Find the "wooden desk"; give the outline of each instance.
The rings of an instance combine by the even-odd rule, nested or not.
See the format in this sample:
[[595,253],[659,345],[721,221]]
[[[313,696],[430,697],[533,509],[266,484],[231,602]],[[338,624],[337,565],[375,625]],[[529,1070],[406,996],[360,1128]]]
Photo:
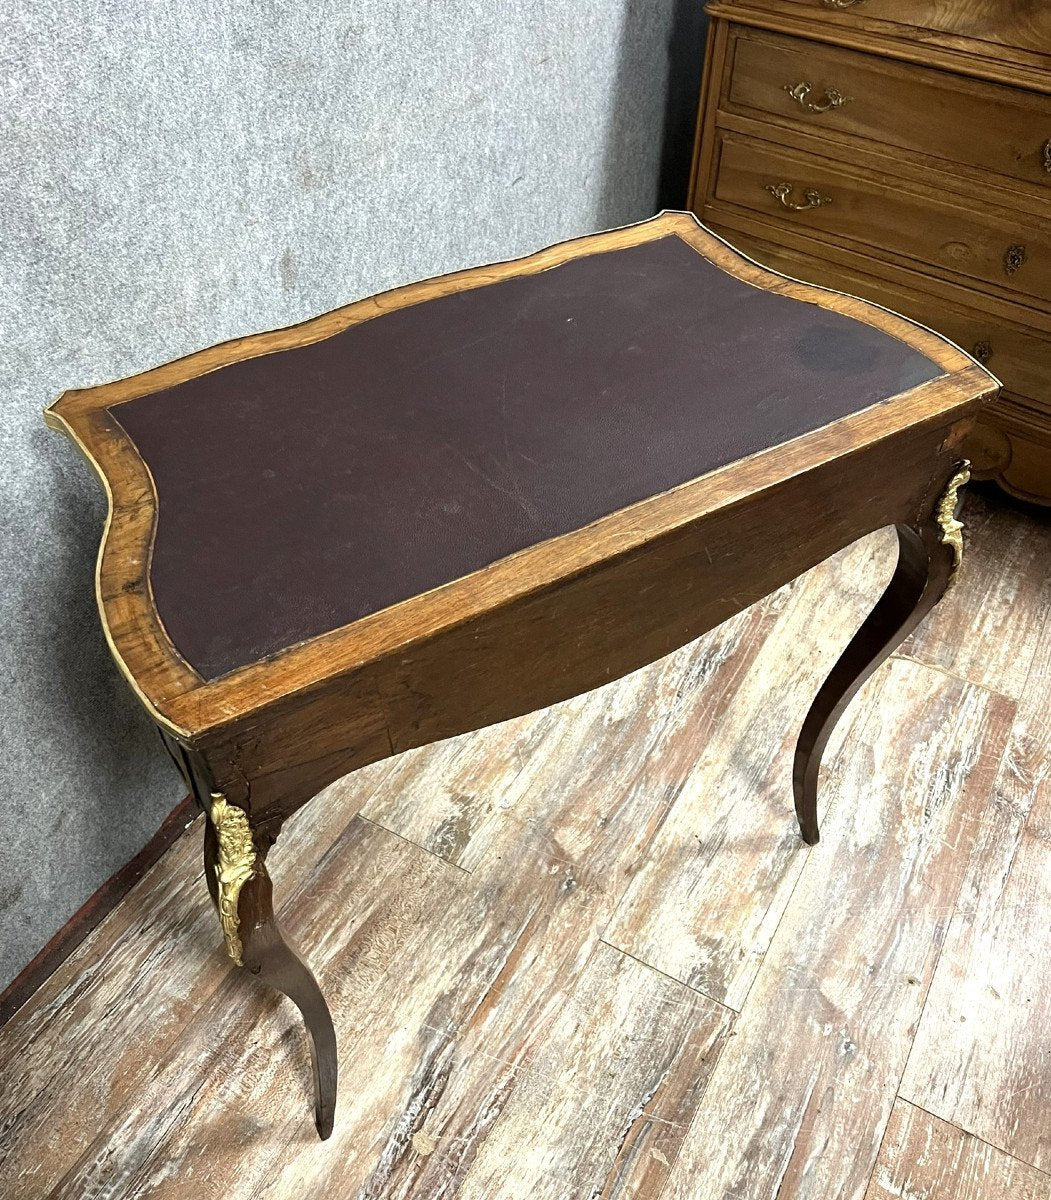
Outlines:
[[284,820],[334,779],[364,764],[557,702],[635,669],[690,641],[862,535],[889,523],[898,526],[900,561],[890,585],[822,688],[804,722],[795,759],[795,803],[804,840],[817,841],[816,790],[820,755],[836,720],[859,686],[943,595],[963,555],[956,494],[968,475],[958,449],[981,403],[996,396],[997,381],[970,357],[936,334],[868,303],[781,277],[744,258],[686,214],[667,213],[638,225],[565,243],[521,260],[462,272],[373,297],[285,330],[238,339],[118,383],[65,393],[45,414],[87,454],[111,498],[97,574],[98,605],[111,650],[208,817],[204,863],[230,957],[290,997],[302,1011],[312,1039],[318,1133],[331,1133],[336,1097],[337,1045],[327,1005],[310,970],[284,940],[274,917],[266,859]]

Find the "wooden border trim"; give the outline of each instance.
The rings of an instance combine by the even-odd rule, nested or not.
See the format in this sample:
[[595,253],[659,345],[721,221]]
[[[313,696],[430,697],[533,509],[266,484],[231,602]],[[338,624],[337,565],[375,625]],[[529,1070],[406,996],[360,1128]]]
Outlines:
[[72,421],[58,408],[59,401],[44,413],[48,427],[67,434],[87,460],[102,484],[109,503],[95,569],[96,600],[106,641],[125,678],[154,721],[176,737],[187,734],[162,711],[166,700],[203,683],[202,677],[181,657],[165,631],[153,599],[150,571],[159,505],[153,477],[129,438],[104,408],[87,409]]
[[[70,434],[102,479],[111,503],[97,570],[97,601],[108,641],[128,681],[157,723],[185,742],[269,704],[506,603],[581,572],[612,555],[627,552],[654,537],[827,460],[876,442],[902,424],[935,418],[994,392],[998,382],[968,355],[934,332],[866,301],[795,280],[758,265],[702,225],[692,213],[668,212],[636,225],[563,243],[521,259],[472,269],[410,285],[357,302],[289,328],[237,339],[119,382],[63,394],[45,414],[48,424]],[[159,505],[147,465],[107,408],[246,359],[316,342],[375,316],[441,296],[548,269],[580,257],[671,236],[678,236],[714,265],[750,285],[847,315],[896,337],[941,365],[946,374],[908,392],[795,440],[790,457],[780,445],[601,518],[583,528],[527,548],[492,565],[209,682],[202,681],[171,645],[154,605],[149,582],[149,562]]]

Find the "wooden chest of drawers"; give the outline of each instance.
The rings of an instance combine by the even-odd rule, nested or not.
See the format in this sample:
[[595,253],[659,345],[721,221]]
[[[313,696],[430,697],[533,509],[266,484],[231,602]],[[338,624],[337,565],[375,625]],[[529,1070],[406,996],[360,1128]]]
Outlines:
[[706,224],[765,265],[884,304],[948,335],[988,366],[1005,383],[1001,400],[986,411],[970,447],[977,476],[994,477],[1014,495],[1051,505],[1051,0],[713,0],[690,204]]

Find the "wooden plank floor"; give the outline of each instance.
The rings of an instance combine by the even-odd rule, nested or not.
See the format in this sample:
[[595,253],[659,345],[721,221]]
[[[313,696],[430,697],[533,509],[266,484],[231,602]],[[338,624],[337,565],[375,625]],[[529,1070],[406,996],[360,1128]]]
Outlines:
[[227,965],[201,871],[198,822],[0,1033],[0,1195],[5,1200],[159,1198],[425,1200],[1051,1200],[1051,518],[979,491],[967,499],[971,540],[963,579],[918,634],[860,692],[826,756],[823,841],[811,850],[798,841],[790,797],[791,748],[810,696],[890,574],[891,536],[875,534],[673,656],[597,692],[499,727],[408,754],[340,781],[289,823],[272,857],[283,924],[305,950],[332,1004],[342,1057],[335,1135],[321,1144],[313,1131],[305,1039],[291,1006]]

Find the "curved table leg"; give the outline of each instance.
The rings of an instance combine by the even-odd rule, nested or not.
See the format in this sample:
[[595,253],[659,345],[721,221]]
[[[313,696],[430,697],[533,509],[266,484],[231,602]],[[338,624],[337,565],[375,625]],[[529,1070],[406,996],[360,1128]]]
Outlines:
[[803,840],[812,846],[818,842],[817,781],[822,754],[837,721],[859,688],[920,623],[949,588],[962,559],[962,525],[957,518],[959,490],[969,478],[968,464],[959,466],[930,517],[917,525],[897,525],[899,553],[896,569],[886,591],[850,643],[817,694],[805,720],[795,750],[793,784],[796,811]]
[[262,854],[255,849],[247,817],[241,809],[227,803],[222,796],[213,795],[205,839],[205,870],[209,888],[220,915],[228,952],[234,961],[292,1000],[301,1011],[310,1039],[315,1101],[315,1123],[321,1139],[329,1138],[333,1128],[337,1083],[337,1048],[333,1024],[327,1003],[314,975],[295,949],[285,941],[273,913],[272,885]]

